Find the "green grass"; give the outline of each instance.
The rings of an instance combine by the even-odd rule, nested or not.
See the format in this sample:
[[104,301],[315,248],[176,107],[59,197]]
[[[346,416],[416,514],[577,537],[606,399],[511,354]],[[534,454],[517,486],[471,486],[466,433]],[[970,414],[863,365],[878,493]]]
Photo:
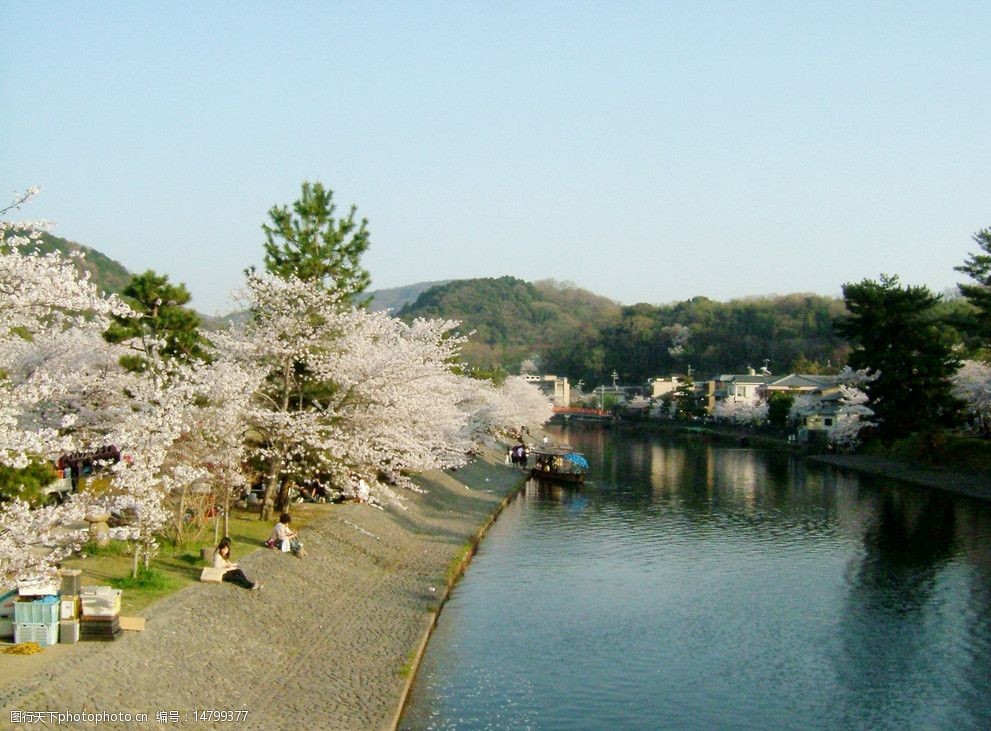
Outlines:
[[409,653],[405,662],[400,666],[399,673],[400,677],[407,678],[412,673],[414,664],[416,659],[416,650],[414,650]]
[[447,582],[450,586],[462,572],[466,564],[473,554],[474,550],[474,545],[470,542],[466,542],[448,564],[446,575]]
[[140,567],[136,578],[129,575],[111,580],[111,585],[122,590],[144,590],[156,593],[169,592],[179,588],[180,584],[174,576],[154,568],[145,569]]
[[[152,559],[148,571],[141,566],[137,579],[131,579],[133,556],[131,543],[114,541],[104,548],[91,543],[85,545],[80,555],[63,561],[64,567],[82,569],[82,585],[110,585],[124,590],[122,596],[122,615],[138,615],[155,601],[198,581],[202,568],[206,565],[200,556],[200,548],[214,546],[212,528],[202,541],[176,545],[166,541],[160,541],[159,553]],[[236,510],[231,515],[229,535],[232,541],[232,556],[236,560],[261,547],[271,534],[274,523],[258,520],[256,512]],[[331,505],[303,504],[293,506],[293,528],[298,530],[315,517],[325,513]]]

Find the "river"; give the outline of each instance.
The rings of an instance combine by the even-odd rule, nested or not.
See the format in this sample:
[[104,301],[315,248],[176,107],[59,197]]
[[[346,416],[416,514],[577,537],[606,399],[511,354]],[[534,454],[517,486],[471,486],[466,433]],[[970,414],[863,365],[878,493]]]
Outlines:
[[570,429],[555,434],[588,456],[589,480],[581,490],[530,481],[493,526],[468,571],[445,606],[419,672],[401,727],[405,729],[920,729],[991,729],[991,504],[842,471],[767,452],[616,431]]

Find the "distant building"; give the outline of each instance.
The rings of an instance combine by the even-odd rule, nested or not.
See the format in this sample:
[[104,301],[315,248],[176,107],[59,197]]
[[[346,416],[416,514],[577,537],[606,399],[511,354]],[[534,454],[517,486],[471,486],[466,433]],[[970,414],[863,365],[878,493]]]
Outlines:
[[769,395],[776,392],[790,393],[794,395],[812,392],[835,385],[838,381],[839,376],[825,375],[802,375],[794,373],[768,382],[765,387],[765,391]]
[[651,398],[656,399],[660,398],[667,394],[672,393],[683,383],[684,379],[682,377],[673,375],[666,378],[659,377],[648,380],[647,384],[649,389],[649,394]]
[[522,375],[523,380],[532,383],[537,386],[551,399],[554,406],[567,407],[571,405],[570,385],[567,377],[559,377],[555,375]]
[[827,441],[832,433],[842,421],[852,417],[848,414],[844,414],[842,410],[842,396],[839,386],[831,385],[808,392],[809,401],[796,410],[795,415],[798,438],[800,442],[817,441]]

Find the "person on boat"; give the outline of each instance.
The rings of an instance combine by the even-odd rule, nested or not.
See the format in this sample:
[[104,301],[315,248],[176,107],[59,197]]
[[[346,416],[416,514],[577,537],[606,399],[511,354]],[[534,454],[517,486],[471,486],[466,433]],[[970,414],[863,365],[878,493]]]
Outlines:
[[224,569],[223,581],[233,583],[246,589],[257,590],[264,587],[260,582],[252,582],[239,567],[237,563],[230,560],[230,553],[231,541],[229,537],[223,537],[213,553],[213,564],[214,568]]

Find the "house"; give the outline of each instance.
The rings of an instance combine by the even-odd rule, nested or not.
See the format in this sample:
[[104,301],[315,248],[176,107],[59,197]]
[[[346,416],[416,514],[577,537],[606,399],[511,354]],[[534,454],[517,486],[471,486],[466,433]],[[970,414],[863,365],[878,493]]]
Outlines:
[[765,391],[768,396],[775,392],[795,395],[812,392],[835,385],[840,377],[829,375],[802,375],[793,373],[769,382],[765,386]]
[[683,383],[684,379],[682,377],[673,375],[666,378],[659,377],[648,380],[647,385],[649,392],[650,398],[657,399],[662,397],[667,394],[672,393]]
[[843,412],[842,395],[839,386],[834,384],[809,392],[805,398],[798,402],[794,414],[796,430],[799,442],[820,441],[829,441],[831,435],[838,425],[846,419],[851,418],[850,414]]
[[522,375],[523,380],[534,384],[551,399],[554,406],[563,407],[567,407],[571,405],[570,385],[567,377],[559,377],[555,375]]

